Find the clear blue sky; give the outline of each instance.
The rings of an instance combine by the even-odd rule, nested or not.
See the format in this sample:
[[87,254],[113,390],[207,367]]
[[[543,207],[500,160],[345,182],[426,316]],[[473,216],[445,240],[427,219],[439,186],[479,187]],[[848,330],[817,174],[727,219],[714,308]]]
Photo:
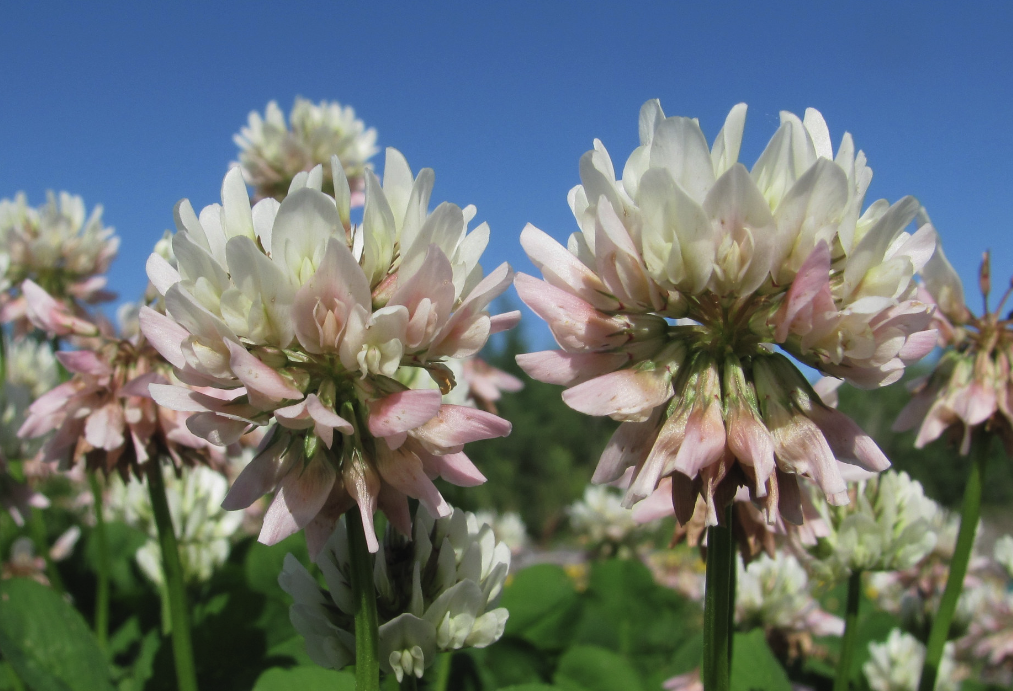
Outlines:
[[[186,196],[198,207],[217,200],[222,177],[237,152],[231,138],[251,112],[275,98],[287,112],[295,95],[347,102],[379,133],[379,144],[399,147],[415,170],[427,166],[436,169],[435,201],[474,203],[494,233],[484,264],[488,270],[505,259],[521,271],[533,271],[516,241],[523,224],[531,222],[563,241],[575,228],[565,195],[578,180],[577,159],[599,136],[620,168],[637,141],[637,112],[645,99],[659,97],[668,114],[696,116],[711,139],[731,106],[743,100],[750,106],[742,158],[750,167],[777,125],[777,111],[816,107],[825,115],[836,147],[844,130],[850,130],[876,173],[867,200],[914,194],[927,206],[971,295],[981,251],[994,250],[993,273],[1001,285],[1013,271],[1010,162],[1013,158],[1013,3],[899,3],[601,3],[561,2],[459,3],[6,3],[0,29],[0,197],[24,190],[35,205],[49,188],[81,194],[88,206],[104,203],[106,219],[122,236],[122,249],[111,275],[112,287],[131,300],[144,288],[143,262],[162,230],[172,226],[172,204]],[[545,332],[528,321],[531,334],[541,341]]]

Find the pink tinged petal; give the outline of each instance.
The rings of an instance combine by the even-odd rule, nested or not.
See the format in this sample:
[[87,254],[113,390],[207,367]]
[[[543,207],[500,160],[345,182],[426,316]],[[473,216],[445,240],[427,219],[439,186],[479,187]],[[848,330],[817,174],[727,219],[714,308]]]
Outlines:
[[840,474],[837,461],[827,441],[819,427],[810,419],[800,414],[794,414],[786,424],[772,430],[775,440],[775,450],[780,467],[786,471],[811,477],[824,493],[829,503],[836,505],[848,503],[845,483]]
[[931,330],[923,331],[908,335],[904,345],[897,355],[906,364],[913,364],[930,353],[936,345],[938,337],[938,331],[932,328]]
[[633,518],[635,522],[642,524],[674,515],[675,511],[672,495],[672,478],[663,478],[658,484],[658,488],[646,498],[633,506]]
[[515,286],[521,300],[548,324],[557,342],[565,350],[571,352],[618,347],[629,339],[623,332],[627,325],[623,319],[604,314],[582,299],[525,274],[516,274]]
[[620,425],[611,437],[598,462],[592,478],[594,484],[612,483],[623,476],[627,469],[642,465],[653,447],[660,428],[661,409],[659,407],[647,422],[625,422]]
[[436,474],[452,484],[462,487],[472,487],[485,483],[487,479],[463,452],[441,455],[433,455],[417,449],[416,453],[420,458],[427,469],[432,468],[436,469]]
[[[152,398],[158,405],[181,412],[214,413],[225,418],[250,424],[255,424],[253,419],[259,412],[251,406],[243,404],[236,404],[227,399],[212,396],[184,387],[151,383],[148,388]],[[241,395],[246,392],[240,389],[237,395]]]
[[281,478],[286,474],[299,454],[285,454],[289,441],[288,436],[275,433],[265,439],[268,443],[257,453],[236,479],[222,503],[222,508],[229,511],[245,509],[266,493],[273,491]]
[[837,459],[846,463],[854,464],[870,472],[882,472],[891,466],[890,462],[870,436],[863,431],[850,417],[836,410],[816,404],[806,413],[816,423]]
[[34,438],[52,430],[62,422],[63,415],[59,414],[69,399],[77,393],[79,388],[78,383],[71,381],[63,383],[39,397],[28,409],[29,414],[26,420],[18,431],[18,436],[24,438]]
[[247,351],[243,346],[231,341],[225,341],[230,354],[230,368],[247,389],[251,404],[264,410],[269,410],[276,404],[287,399],[298,400],[304,397],[302,393],[283,378],[280,374]]
[[813,384],[813,389],[825,406],[832,408],[836,408],[838,404],[838,396],[837,389],[845,382],[841,379],[832,377],[822,377]]
[[988,419],[997,410],[997,398],[994,388],[975,381],[954,395],[950,405],[955,414],[969,426],[977,425]]
[[655,490],[662,475],[671,465],[685,439],[688,415],[685,410],[677,410],[674,414],[670,415],[659,431],[645,459],[634,468],[633,479],[623,499],[623,506],[630,508],[637,502],[647,497]]
[[666,369],[648,370],[632,370],[628,369],[606,374],[566,390],[562,395],[563,401],[570,407],[585,414],[599,416],[607,415],[617,419],[645,419],[649,411],[669,400],[672,396],[670,377]]
[[511,423],[491,413],[463,406],[445,404],[441,406],[437,415],[420,427],[412,431],[412,436],[432,446],[452,453],[458,451],[468,442],[507,436],[512,428]]
[[[297,339],[310,352],[316,354],[337,349],[347,318],[357,304],[367,309],[371,304],[371,300],[368,283],[360,267],[345,244],[334,237],[327,241],[324,255],[316,271],[297,292],[294,299],[292,316]],[[326,317],[333,314],[336,320],[332,328],[327,326]]]
[[335,469],[322,453],[318,453],[303,467],[296,466],[287,473],[265,517],[263,527],[257,541],[267,545],[273,545],[298,531],[310,522],[323,507],[330,493],[337,476]]
[[89,444],[98,449],[112,451],[122,446],[125,441],[124,434],[125,424],[122,406],[117,401],[113,401],[98,409],[88,416],[85,425],[85,438]]
[[722,419],[720,402],[714,401],[701,410],[701,406],[695,406],[687,421],[684,439],[674,460],[674,469],[691,478],[696,477],[700,470],[720,460],[725,451],[726,441],[725,427]]
[[58,302],[43,289],[28,278],[20,285],[25,298],[27,316],[37,328],[52,334],[63,336],[67,335],[94,336],[98,333],[97,327],[87,320],[74,316],[65,304]]
[[[784,302],[774,318],[777,324],[775,335],[776,342],[782,343],[786,340],[799,314],[811,306],[817,295],[825,289],[829,291],[830,261],[830,253],[828,245],[821,239],[803,263],[792,283]],[[808,332],[809,328],[803,328],[798,332],[803,334]]]
[[162,375],[156,372],[149,372],[138,376],[131,380],[118,390],[119,397],[124,397],[135,396],[145,398],[152,398],[148,386],[153,383],[165,385],[169,382]]
[[756,478],[756,496],[761,497],[766,496],[766,482],[774,472],[775,464],[773,439],[766,427],[752,415],[745,411],[733,410],[729,411],[727,431],[727,444],[730,451],[740,462],[753,467]]
[[895,432],[903,432],[912,429],[924,420],[926,415],[929,411],[935,401],[934,397],[928,392],[922,392],[912,397],[911,399],[900,412],[897,418],[890,429]]
[[958,422],[958,417],[940,401],[936,401],[930,408],[923,420],[915,441],[915,447],[919,449],[938,438],[949,426]]
[[354,456],[351,461],[347,461],[343,464],[342,479],[346,490],[353,498],[358,506],[363,525],[364,533],[369,551],[373,553],[378,552],[379,546],[375,533],[373,517],[376,510],[378,497],[382,484],[381,480],[373,469],[362,459]]
[[174,268],[160,255],[153,253],[149,257],[146,263],[146,271],[149,279],[160,295],[164,295],[170,287],[181,280],[179,272]]
[[628,362],[630,358],[626,353],[569,353],[557,350],[522,354],[516,355],[517,364],[530,376],[538,381],[566,386],[572,386],[614,371]]
[[324,442],[327,448],[331,448],[333,441],[333,430],[336,429],[343,434],[350,435],[354,433],[354,429],[350,422],[346,420],[324,405],[315,394],[310,394],[306,400],[306,411],[314,421],[315,432]]
[[183,368],[187,364],[181,349],[183,343],[190,336],[189,332],[172,319],[159,313],[147,306],[141,306],[139,316],[139,321],[142,332],[146,338],[164,358],[177,368]]
[[[514,272],[507,263],[503,263],[484,278],[473,288],[434,340],[430,349],[430,356],[449,355],[456,357],[464,357],[458,353],[463,349],[456,344],[464,335],[474,330],[476,321],[485,321],[486,339],[489,333],[488,316],[482,314],[491,301],[504,292],[514,279]],[[477,352],[482,348],[475,349],[475,344],[471,343],[466,348]]]
[[195,413],[186,419],[186,427],[195,435],[204,439],[217,446],[227,446],[239,441],[242,436],[249,431],[250,423],[245,421],[232,419],[211,412]]
[[532,262],[541,271],[546,282],[565,291],[578,296],[596,308],[607,311],[617,309],[620,303],[608,294],[608,290],[599,277],[564,247],[558,243],[545,233],[531,224],[527,224],[521,233],[520,240],[522,246]]
[[106,377],[112,374],[112,368],[93,351],[80,350],[76,351],[60,351],[56,353],[56,357],[70,372],[99,377]]
[[441,410],[442,398],[438,390],[408,390],[394,393],[379,399],[369,401],[368,406],[370,414],[368,424],[370,433],[375,437],[385,437],[410,431],[428,422]]
[[378,444],[376,458],[377,468],[383,480],[392,485],[399,491],[410,497],[417,498],[430,514],[435,517],[446,517],[453,511],[433,483],[425,474],[421,460],[413,453],[402,448],[392,451],[385,449],[383,444]]
[[307,411],[307,400],[282,408],[274,410],[273,415],[280,425],[289,429],[307,429],[313,426],[314,422]]
[[521,319],[521,313],[518,309],[513,311],[490,316],[490,334],[494,334],[509,330],[517,326]]
[[444,325],[451,316],[455,299],[455,290],[453,282],[453,268],[443,251],[435,245],[429,245],[422,267],[407,280],[398,284],[388,304],[406,306],[411,316],[411,327],[409,331],[409,344],[414,348],[424,343],[424,339],[433,337],[438,329]]
[[640,253],[632,241],[626,228],[611,205],[599,202],[597,206],[595,251],[597,271],[610,292],[625,306],[638,305],[647,307],[660,302],[657,295],[657,290],[648,278]]

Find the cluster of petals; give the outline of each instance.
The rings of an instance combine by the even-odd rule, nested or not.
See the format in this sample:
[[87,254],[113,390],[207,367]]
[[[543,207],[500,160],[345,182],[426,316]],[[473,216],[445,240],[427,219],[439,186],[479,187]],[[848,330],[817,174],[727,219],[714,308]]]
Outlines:
[[[507,609],[496,607],[509,571],[511,552],[507,544],[497,541],[491,527],[478,521],[472,514],[456,509],[447,517],[435,519],[421,507],[415,518],[411,540],[389,528],[372,562],[372,570],[377,595],[380,665],[384,672],[394,674],[400,683],[404,676],[422,678],[424,670],[434,664],[437,653],[458,650],[465,647],[485,648],[503,635],[508,615]],[[290,614],[294,626],[305,637],[307,653],[314,662],[326,668],[339,669],[355,661],[354,611],[357,606],[351,584],[351,559],[345,526],[338,527],[316,559],[328,587],[323,591],[316,580],[291,553],[286,557],[279,583],[294,599]]]
[[947,433],[958,440],[961,454],[968,454],[975,431],[995,434],[1003,441],[1007,454],[1013,457],[1013,374],[1010,369],[1013,356],[1013,330],[1010,319],[1000,314],[1009,292],[992,312],[987,309],[990,267],[987,253],[982,265],[980,284],[985,294],[986,310],[982,316],[975,315],[964,303],[964,290],[959,278],[939,245],[932,257],[922,270],[924,301],[936,304],[934,319],[939,335],[939,344],[945,350],[931,373],[912,382],[910,386],[914,395],[894,424],[895,432],[918,428],[915,446],[919,448]]
[[[884,642],[871,642],[868,648],[869,658],[862,667],[868,686],[873,691],[915,691],[918,687],[926,652],[924,644],[911,634],[898,629],[892,629]],[[959,673],[954,658],[954,646],[952,642],[946,644],[939,666],[935,691],[957,691],[960,687]]]
[[57,196],[50,191],[46,205],[37,208],[29,207],[24,193],[17,194],[13,200],[0,199],[0,266],[4,274],[0,285],[5,291],[0,308],[0,321],[6,323],[24,320],[26,301],[16,289],[27,279],[33,279],[59,298],[91,304],[112,299],[113,295],[105,290],[107,280],[104,275],[118,251],[119,240],[112,229],[102,224],[102,207],[97,205],[87,217],[84,203],[81,197],[62,192]]
[[157,406],[147,389],[151,383],[169,384],[171,369],[140,333],[121,339],[101,333],[97,326],[81,318],[70,315],[67,307],[30,281],[25,281],[24,292],[28,300],[28,314],[36,327],[52,334],[87,336],[93,348],[56,352],[56,358],[69,374],[70,378],[38,397],[28,408],[26,418],[18,431],[19,436],[26,439],[47,438],[41,450],[41,461],[58,463],[63,470],[79,462],[108,473],[115,469],[125,477],[130,470],[139,475],[139,465],[167,457],[177,464],[192,464],[204,461],[209,443],[190,432],[186,425],[187,415]]
[[889,463],[852,421],[823,404],[788,359],[773,352],[775,345],[823,372],[867,388],[891,383],[936,344],[930,306],[918,300],[913,276],[929,260],[935,246],[935,231],[927,223],[912,234],[905,230],[920,209],[914,198],[877,202],[861,212],[872,173],[846,133],[835,156],[827,126],[818,111],[807,109],[804,119],[782,112],[780,127],[751,171],[738,161],[746,108],[741,104],[733,108],[711,148],[695,119],[665,116],[658,101],[647,101],[640,113],[640,145],[627,160],[620,178],[600,141],[580,159],[581,184],[569,192],[570,205],[579,226],[565,248],[534,226],[525,227],[520,241],[544,280],[519,273],[515,283],[522,300],[546,321],[562,350],[521,355],[517,362],[534,378],[568,387],[562,398],[575,410],[623,421],[595,472],[595,482],[612,482],[630,472],[626,505],[645,499],[668,475],[679,521],[691,517],[697,495],[706,498],[711,526],[739,486],[749,486],[772,522],[778,511],[793,521],[801,519],[796,474],[812,478],[832,502],[847,501],[838,460],[878,472]]
[[377,153],[375,128],[366,129],[364,123],[356,117],[353,108],[334,101],[316,104],[304,98],[296,98],[287,123],[285,116],[275,101],[269,102],[263,116],[257,111],[250,112],[247,125],[233,138],[240,150],[238,163],[248,183],[254,187],[256,198],[274,197],[279,200],[286,194],[293,179],[300,173],[309,172],[315,165],[327,165],[333,155],[338,157],[352,189],[360,203],[367,161]]
[[[411,533],[407,497],[415,497],[436,517],[451,511],[431,480],[438,476],[465,487],[485,480],[461,449],[466,442],[508,434],[510,423],[482,410],[443,402],[441,393],[452,390],[455,376],[445,360],[472,356],[483,347],[491,333],[513,326],[520,313],[491,316],[486,308],[512,282],[512,270],[505,263],[485,277],[478,262],[490,235],[486,223],[467,231],[476,209],[443,203],[428,212],[434,172],[425,168],[415,177],[400,152],[388,148],[383,184],[367,169],[362,225],[350,224],[350,190],[337,156],[330,160],[335,196],[322,193],[322,167],[296,178],[282,203],[266,197],[252,207],[239,169],[229,171],[222,186],[222,203],[205,207],[198,216],[185,199],[176,206],[177,232],[171,241],[177,267],[154,253],[147,265],[150,280],[164,300],[165,314],[146,307],[140,311],[141,329],[186,384],[219,390],[217,398],[182,387],[153,385],[150,392],[161,406],[192,413],[188,428],[214,444],[231,444],[253,426],[272,424],[256,456],[236,480],[225,502],[226,509],[243,509],[265,493],[276,491],[259,539],[270,545],[303,528],[314,554],[323,546],[341,513],[358,505],[371,551],[378,548],[371,517],[379,507],[402,532]],[[424,369],[440,388],[411,388],[417,369]]]

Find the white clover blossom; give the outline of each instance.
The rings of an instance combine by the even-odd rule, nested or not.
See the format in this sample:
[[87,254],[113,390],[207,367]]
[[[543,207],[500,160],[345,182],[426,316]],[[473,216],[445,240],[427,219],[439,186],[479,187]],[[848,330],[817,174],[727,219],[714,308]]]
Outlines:
[[634,519],[633,511],[622,506],[622,494],[610,487],[590,485],[586,487],[583,497],[569,506],[566,510],[571,528],[576,535],[591,548],[607,543],[618,545],[625,542],[643,531],[643,527]]
[[903,472],[889,471],[856,484],[852,488],[852,501],[846,506],[832,506],[817,499],[813,502],[827,528],[827,533],[810,552],[814,557],[809,566],[819,577],[831,581],[842,580],[855,571],[892,571],[910,568],[924,558],[935,546],[936,536],[932,529],[935,518],[942,508],[925,496],[921,485]]
[[17,436],[17,431],[23,423],[29,406],[37,399],[60,383],[56,359],[49,343],[31,338],[15,338],[8,347],[5,365],[6,381],[0,392],[0,450],[6,459],[21,460],[33,457],[41,445],[40,441],[25,440]]
[[936,232],[929,226],[907,233],[920,205],[910,196],[892,205],[882,200],[861,211],[872,173],[846,133],[835,156],[826,124],[818,111],[807,109],[804,119],[782,112],[781,125],[750,172],[738,160],[746,107],[734,107],[711,148],[695,119],[665,116],[656,100],[641,108],[639,146],[628,159],[620,180],[605,147],[599,142],[580,159],[581,183],[568,196],[580,229],[564,248],[530,224],[522,233],[521,243],[545,280],[519,274],[515,283],[522,300],[547,322],[562,350],[518,355],[518,363],[535,379],[566,386],[564,401],[578,411],[623,421],[603,455],[593,478],[597,484],[615,481],[634,468],[624,502],[628,507],[654,492],[662,478],[670,477],[674,509],[681,524],[691,519],[698,495],[706,499],[707,525],[714,525],[739,486],[748,486],[772,524],[780,514],[793,524],[802,521],[797,475],[813,478],[832,504],[848,501],[839,461],[879,472],[890,465],[873,441],[845,416],[823,404],[793,363],[773,350],[775,345],[823,372],[868,388],[891,383],[935,344],[930,307],[917,299],[913,277],[933,253]]
[[[925,656],[925,646],[913,636],[898,629],[893,629],[884,643],[869,643],[869,660],[863,665],[862,670],[872,691],[916,691],[919,681]],[[946,643],[941,661],[935,687],[936,691],[957,691],[959,684],[954,678],[955,669],[953,643]]]
[[795,633],[810,633],[817,636],[843,635],[844,623],[840,618],[824,612],[809,591],[809,580],[803,565],[793,556],[781,551],[772,558],[765,553],[744,567],[742,560],[738,561],[738,579],[736,583],[736,621],[742,626],[778,630],[786,634]]
[[[495,608],[510,566],[510,550],[504,543],[496,541],[491,526],[479,522],[474,515],[457,509],[450,516],[434,519],[421,507],[414,524],[414,537],[411,541],[390,528],[373,559],[374,584],[377,592],[380,662],[383,671],[394,674],[399,682],[406,674],[421,678],[425,669],[433,663],[437,653],[468,647],[484,648],[502,637],[508,614],[504,608]],[[289,613],[294,627],[305,637],[307,653],[316,664],[337,670],[354,661],[354,604],[351,582],[351,565],[344,518],[316,559],[328,586],[325,592],[293,556],[288,554],[278,583],[295,599]]]
[[249,114],[248,124],[233,138],[240,150],[238,163],[247,182],[254,187],[256,198],[274,197],[280,201],[297,175],[308,172],[317,165],[327,165],[335,155],[340,161],[353,193],[362,191],[368,160],[377,153],[375,128],[367,129],[350,106],[342,106],[336,101],[323,101],[317,104],[302,98],[296,98],[287,123],[284,115],[274,100],[269,103],[263,116],[255,110]]
[[[102,206],[96,206],[86,218],[84,202],[81,197],[62,192],[57,195],[49,191],[46,204],[37,208],[29,207],[24,193],[18,193],[14,200],[0,199],[0,252],[5,270],[1,287],[5,290],[18,287],[26,279],[33,280],[59,299],[93,303],[112,299],[113,295],[104,290],[107,280],[103,275],[118,252],[119,238],[102,221]],[[6,295],[0,318],[4,323],[25,317],[25,300],[16,293]]]
[[[176,536],[184,579],[192,583],[206,582],[227,559],[231,549],[231,539],[242,525],[243,514],[222,510],[221,504],[228,490],[228,481],[223,475],[205,466],[198,466],[177,470],[165,464],[161,470],[164,478],[166,497]],[[146,478],[140,481],[125,482],[115,479],[111,481],[104,509],[107,520],[119,520],[146,534],[149,540],[136,551],[135,559],[142,572],[157,586],[162,587],[165,583],[161,551]]]
[[[267,492],[277,490],[259,539],[271,545],[304,527],[313,554],[323,546],[341,513],[358,506],[371,552],[379,548],[372,527],[373,512],[380,508],[404,534],[411,534],[407,497],[416,497],[436,516],[449,515],[450,508],[431,481],[437,476],[466,487],[485,480],[461,449],[466,442],[508,434],[510,423],[489,413],[441,401],[455,383],[447,361],[472,356],[483,347],[490,334],[516,324],[519,312],[490,316],[486,306],[509,285],[513,273],[506,263],[485,277],[478,262],[490,235],[486,223],[467,230],[476,210],[445,203],[428,212],[434,173],[426,168],[415,177],[400,152],[388,148],[383,184],[368,170],[363,224],[353,227],[349,217],[350,191],[338,158],[330,160],[336,197],[321,193],[322,167],[296,178],[282,203],[266,198],[251,208],[240,172],[233,168],[223,181],[222,204],[206,207],[198,216],[184,199],[176,208],[177,232],[171,242],[178,269],[156,253],[148,259],[148,275],[165,302],[166,315],[144,307],[140,315],[142,330],[187,384],[217,388],[218,399],[186,388],[152,385],[151,393],[160,405],[194,413],[187,423],[191,431],[213,443],[227,446],[254,425],[271,425],[258,453],[235,482],[224,504],[230,509],[243,509]],[[403,383],[414,378],[404,370],[424,369],[439,388],[412,388]]]
[[530,542],[526,526],[518,512],[506,512],[501,514],[490,510],[473,512],[479,524],[487,524],[491,526],[497,541],[506,544],[514,555],[521,553],[527,548]]

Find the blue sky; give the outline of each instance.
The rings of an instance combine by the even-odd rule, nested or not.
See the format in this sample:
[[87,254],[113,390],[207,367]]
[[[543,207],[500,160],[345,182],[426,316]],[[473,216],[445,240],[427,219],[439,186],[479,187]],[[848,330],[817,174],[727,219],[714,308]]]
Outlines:
[[[627,3],[530,2],[492,3],[101,3],[38,3],[5,4],[0,30],[0,197],[25,189],[32,204],[42,203],[46,189],[68,190],[105,207],[105,219],[122,235],[122,251],[110,274],[112,287],[131,300],[144,289],[143,261],[164,229],[172,227],[172,204],[188,196],[196,208],[217,200],[222,177],[236,153],[232,138],[251,112],[275,98],[286,112],[296,95],[350,104],[379,134],[379,145],[400,148],[414,169],[433,167],[437,175],[433,200],[475,204],[494,232],[484,263],[488,270],[503,260],[531,272],[516,237],[528,221],[562,240],[576,228],[565,195],[578,182],[577,160],[598,136],[620,167],[637,142],[637,111],[647,98],[660,98],[667,114],[695,116],[712,139],[731,105],[744,100],[750,107],[741,159],[750,167],[777,126],[778,111],[816,107],[824,114],[836,145],[845,130],[851,131],[876,174],[866,201],[914,194],[927,206],[971,295],[981,251],[993,249],[993,274],[1001,285],[1012,272],[1013,135],[1007,123],[1013,110],[1013,5],[938,3]],[[532,337],[544,338],[544,331],[528,322]]]

